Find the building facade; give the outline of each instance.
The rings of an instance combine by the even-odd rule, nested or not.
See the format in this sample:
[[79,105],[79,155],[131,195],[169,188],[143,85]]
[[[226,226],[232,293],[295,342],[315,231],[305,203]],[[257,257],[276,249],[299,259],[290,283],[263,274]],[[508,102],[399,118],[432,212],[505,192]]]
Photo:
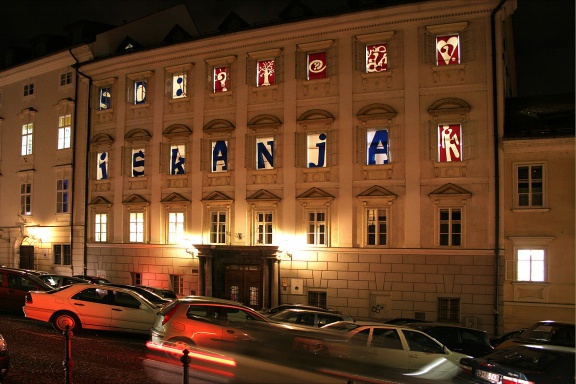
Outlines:
[[[254,28],[229,29],[242,23],[234,14],[221,25],[223,33],[201,36],[183,5],[97,35],[94,42],[63,52],[54,72],[42,61],[3,72],[0,77],[2,129],[1,228],[11,234],[0,250],[2,263],[21,267],[24,253],[32,254],[29,264],[38,269],[102,275],[116,282],[170,287],[182,295],[196,294],[235,299],[258,309],[290,301],[334,307],[356,318],[386,319],[400,316],[459,323],[498,334],[504,300],[508,303],[503,261],[508,241],[499,219],[509,193],[498,186],[499,177],[509,177],[499,159],[503,131],[505,62],[499,62],[507,31],[506,21],[516,5],[512,2],[427,1],[348,12],[325,18],[305,19]],[[60,148],[34,136],[35,167],[26,166],[29,155],[24,153],[30,120],[39,135],[36,120],[50,107],[58,110],[46,119],[70,115],[72,146],[68,160],[59,160]],[[32,78],[54,78],[72,68],[75,87],[67,94],[42,98],[42,105],[18,95]],[[71,217],[61,214],[61,182],[66,175],[73,175]],[[62,223],[64,235],[37,234]],[[59,258],[58,245],[69,245],[69,259]]]

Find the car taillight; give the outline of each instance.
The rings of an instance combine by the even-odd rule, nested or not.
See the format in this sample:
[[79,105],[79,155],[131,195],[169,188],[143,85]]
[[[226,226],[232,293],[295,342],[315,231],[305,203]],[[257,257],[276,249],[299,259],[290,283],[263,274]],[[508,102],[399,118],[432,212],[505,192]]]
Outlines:
[[509,377],[507,377],[503,376],[502,379],[501,383],[504,384],[534,384],[534,382],[520,379]]
[[163,325],[167,323],[174,314],[176,311],[178,307],[178,305],[176,305],[163,315],[162,324]]

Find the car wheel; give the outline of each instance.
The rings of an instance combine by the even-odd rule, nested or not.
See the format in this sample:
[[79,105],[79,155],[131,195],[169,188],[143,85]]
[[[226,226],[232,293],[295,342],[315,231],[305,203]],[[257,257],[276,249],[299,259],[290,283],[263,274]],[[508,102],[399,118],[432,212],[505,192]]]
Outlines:
[[76,315],[72,313],[68,312],[57,312],[52,317],[51,322],[55,330],[62,332],[66,330],[66,326],[68,326],[70,331],[74,331],[80,329],[81,325],[80,321]]

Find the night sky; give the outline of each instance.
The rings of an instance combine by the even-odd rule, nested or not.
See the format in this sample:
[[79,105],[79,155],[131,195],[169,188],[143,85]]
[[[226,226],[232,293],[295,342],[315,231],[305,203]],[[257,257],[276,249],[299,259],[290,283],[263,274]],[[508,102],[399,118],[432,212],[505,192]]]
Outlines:
[[[566,93],[573,93],[575,89],[575,0],[518,0],[518,8],[512,17],[515,33],[519,96],[527,96]],[[63,26],[82,19],[117,25],[132,21],[183,2],[183,0],[0,0],[0,49],[9,46],[29,47],[28,40],[33,37],[45,33],[66,36]],[[260,0],[218,0],[218,7],[206,7],[206,0],[186,0],[186,4],[199,29],[204,33],[213,32],[215,27],[233,10],[249,22],[251,17],[265,19],[267,14],[278,15],[291,0],[276,0],[267,2]],[[328,7],[344,7],[348,0],[300,0],[315,11],[320,11]],[[208,24],[208,20],[216,21]]]

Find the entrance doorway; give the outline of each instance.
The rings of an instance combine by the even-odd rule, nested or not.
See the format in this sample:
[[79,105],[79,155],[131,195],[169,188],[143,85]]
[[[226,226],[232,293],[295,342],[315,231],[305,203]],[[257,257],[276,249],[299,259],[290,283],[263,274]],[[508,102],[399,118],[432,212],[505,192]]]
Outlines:
[[225,266],[225,286],[226,298],[232,300],[240,302],[247,306],[256,309],[260,309],[262,306],[262,294],[261,289],[262,285],[261,270],[260,265],[244,265],[230,264]]
[[20,248],[20,255],[19,268],[26,269],[34,269],[34,246],[26,245],[21,245]]

